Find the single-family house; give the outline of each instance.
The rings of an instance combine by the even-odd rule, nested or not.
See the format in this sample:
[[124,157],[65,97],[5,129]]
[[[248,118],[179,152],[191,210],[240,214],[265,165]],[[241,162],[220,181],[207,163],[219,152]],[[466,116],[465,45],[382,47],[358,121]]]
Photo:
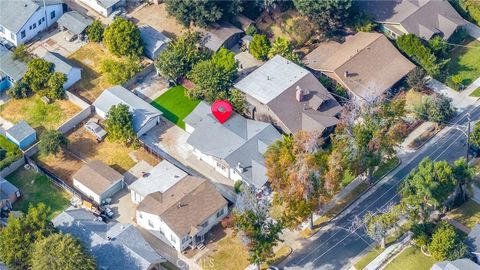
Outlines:
[[7,130],[5,134],[7,138],[18,146],[23,150],[26,150],[29,146],[33,145],[37,138],[35,129],[33,129],[26,121],[22,120],[21,120]]
[[260,121],[269,122],[280,129],[285,133],[289,134],[293,134],[302,130],[309,131],[315,131],[325,135],[332,131],[338,120],[342,107],[331,94],[318,80],[312,73],[287,59],[277,55],[233,86],[244,93],[248,104],[249,113],[252,118]]
[[85,33],[86,28],[93,23],[92,19],[84,16],[77,11],[73,10],[65,13],[60,17],[57,23],[60,29],[68,32],[72,35],[78,37],[82,37]]
[[155,60],[158,56],[167,46],[167,45],[171,40],[162,33],[158,31],[152,27],[147,25],[139,27],[141,37],[143,42],[144,48],[144,53],[149,59]]
[[81,2],[91,8],[96,12],[105,17],[109,17],[112,13],[114,11],[119,7],[125,6],[126,0],[80,0]]
[[[188,247],[195,247],[204,241],[204,236],[212,227],[220,222],[228,213],[227,201],[223,198],[210,181],[202,178],[190,176],[185,176],[164,192],[156,191],[145,196],[138,206],[136,212],[136,221],[138,225],[148,230],[165,242],[171,245],[179,252],[183,251]],[[160,182],[164,180],[163,176],[158,175],[161,177],[151,180]]]
[[147,195],[155,192],[159,192],[163,193],[165,192],[183,178],[187,176],[187,173],[185,172],[166,160],[162,160],[162,161],[150,170],[148,172],[144,172],[142,176],[127,187],[131,190],[131,199],[135,204],[139,204]]
[[242,180],[247,184],[258,189],[262,188],[267,182],[266,169],[264,163],[263,155],[266,151],[268,146],[281,138],[280,133],[271,124],[245,118],[237,113],[232,113],[231,117],[223,124],[219,123],[216,118],[212,115],[210,105],[204,102],[200,102],[197,106],[184,120],[186,127],[186,131],[190,134],[187,140],[187,145],[192,149],[195,156],[214,168],[218,172],[224,176],[234,181]]
[[2,1],[0,16],[0,37],[4,38],[16,46],[23,44],[35,37],[40,32],[45,30],[54,24],[62,15],[67,10],[63,0],[10,0],[8,1]]
[[67,81],[63,85],[63,89],[68,89],[81,79],[81,71],[82,69],[63,56],[58,53],[54,52],[47,52],[43,58],[45,60],[52,63],[54,67],[54,71],[62,73],[66,75]]
[[323,42],[315,49],[310,53],[305,56],[303,60],[306,66],[312,70],[323,74],[335,80],[349,91],[351,95],[358,99],[371,100],[378,98],[414,69],[415,65],[402,55],[388,39],[384,35],[377,33],[372,33],[360,32],[352,36],[347,37],[343,44],[333,41]]
[[94,200],[99,205],[104,203],[107,198],[110,198],[118,192],[124,187],[124,176],[109,166],[98,160],[94,160],[88,162],[79,169],[73,176],[73,186],[88,197]]
[[202,42],[205,47],[215,52],[219,50],[221,47],[225,47],[227,49],[232,49],[240,40],[244,33],[242,30],[236,27],[229,23],[226,22],[222,23],[215,23],[210,26],[206,29],[200,29],[199,31],[203,36]]
[[374,21],[381,24],[382,30],[390,37],[395,39],[404,34],[413,34],[428,41],[435,35],[439,35],[447,41],[457,29],[464,26],[466,22],[451,5],[448,0],[385,0],[381,1],[371,0],[355,0],[355,5],[373,18]]
[[4,47],[0,45],[0,91],[3,91],[11,87],[22,79],[27,69],[27,64],[19,60],[13,59],[13,55],[11,51]]
[[452,261],[442,261],[434,264],[430,269],[431,270],[480,270],[480,266],[469,259],[465,258],[461,258],[463,259],[459,259]]
[[120,85],[117,85],[104,90],[101,95],[97,98],[93,104],[96,112],[101,118],[106,119],[109,110],[113,105],[124,104],[129,107],[132,114],[133,126],[134,131],[135,131],[139,137],[161,122],[160,118],[161,112],[145,101]]
[[98,219],[90,212],[84,209],[71,207],[60,214],[52,220],[55,227],[63,233],[67,233],[80,240],[89,252],[95,259],[98,269],[133,270],[158,270],[163,269],[159,264],[166,262],[165,258],[158,254],[143,237],[139,230],[135,228],[132,224],[125,224],[114,222],[105,223]]
[[21,196],[20,191],[18,188],[2,177],[0,177],[0,202],[6,200],[10,205],[14,203]]

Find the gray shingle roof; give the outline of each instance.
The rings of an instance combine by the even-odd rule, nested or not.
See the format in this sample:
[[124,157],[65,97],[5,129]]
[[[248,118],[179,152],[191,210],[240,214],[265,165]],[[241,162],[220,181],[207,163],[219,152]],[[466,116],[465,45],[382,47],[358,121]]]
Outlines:
[[0,177],[0,200],[7,199],[11,196],[10,195],[18,191],[19,189],[8,181],[2,177]]
[[18,60],[14,60],[13,58],[13,54],[9,50],[2,46],[0,46],[0,71],[13,79],[13,80],[18,81],[22,78],[25,73],[27,69],[27,64]]
[[150,26],[146,25],[139,27],[140,32],[141,36],[144,46],[144,50],[149,51],[152,55],[158,50],[163,50],[166,48],[166,44],[171,41],[171,40],[162,33],[158,31]]
[[9,135],[19,142],[20,142],[32,134],[36,133],[36,132],[26,121],[22,120],[21,120],[6,131]]
[[445,261],[439,262],[435,264],[431,267],[431,270],[479,270],[480,266],[476,264],[472,261],[468,259],[464,258],[453,261]]
[[107,9],[113,6],[121,1],[122,0],[98,0],[97,2],[98,4],[106,9]]
[[121,86],[117,85],[107,89],[103,91],[101,95],[97,98],[93,104],[97,108],[101,110],[101,111],[108,112],[110,108],[114,105],[123,104],[129,106],[132,113],[133,119],[133,127],[135,132],[138,132],[150,119],[158,116],[162,114],[161,112],[145,101],[128,90]]
[[[210,106],[204,102],[200,102],[190,115],[185,118],[184,122],[195,128],[186,142],[204,154],[212,156],[227,163],[232,168],[236,168],[238,164],[243,168],[243,172],[237,171],[248,183],[260,188],[267,182],[267,177],[261,173],[261,169],[264,165],[263,153],[259,152],[259,149],[264,149],[263,145],[269,145],[281,138],[280,133],[270,124],[253,120],[247,119],[235,113],[222,125],[214,117],[211,113]],[[260,171],[254,172],[254,169]],[[255,166],[252,165],[256,162]]]
[[53,63],[55,72],[60,72],[66,75],[70,73],[71,69],[75,67],[75,65],[69,60],[63,56],[55,52],[47,52],[43,58],[45,60],[49,62]]
[[209,49],[215,52],[219,50],[224,44],[228,39],[237,34],[243,33],[243,31],[229,23],[222,23],[220,24],[213,24],[207,29],[200,29],[199,31],[203,34],[203,38],[204,46]]
[[[96,221],[93,214],[83,209],[69,208],[53,219],[53,223],[55,227],[64,233],[68,233],[75,237],[80,239],[95,258],[98,269],[135,270],[142,270],[147,269],[153,264],[157,264],[166,261],[163,257],[157,254],[141,235],[139,231],[131,224],[124,224],[113,222],[107,224],[100,221]],[[111,236],[111,242],[106,238]]]
[[78,12],[76,11],[70,11],[65,13],[61,16],[57,22],[60,25],[68,29],[69,31],[78,35],[82,33],[88,26],[92,24],[93,20],[89,18],[85,17]]

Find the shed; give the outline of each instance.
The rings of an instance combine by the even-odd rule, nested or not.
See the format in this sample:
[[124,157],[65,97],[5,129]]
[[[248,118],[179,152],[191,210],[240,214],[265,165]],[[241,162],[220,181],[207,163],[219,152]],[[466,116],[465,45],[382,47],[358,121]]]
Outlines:
[[13,59],[13,53],[3,46],[0,46],[0,91],[7,89],[17,82],[22,79],[27,69],[27,65],[23,62],[18,60]]
[[155,60],[158,56],[167,46],[167,45],[171,40],[166,36],[152,27],[147,25],[139,27],[140,32],[144,47],[144,52],[147,57],[153,60]]
[[113,196],[124,187],[124,177],[109,166],[98,160],[93,160],[82,166],[73,176],[73,184],[77,189],[87,196],[93,199],[96,203],[101,204],[104,200]]
[[78,12],[74,10],[65,13],[60,17],[57,23],[61,29],[66,30],[70,32],[75,35],[79,35],[83,34],[83,33],[87,27],[93,23],[93,20],[89,18],[85,17]]
[[230,49],[236,45],[242,36],[244,32],[240,29],[236,27],[229,23],[222,23],[220,24],[212,24],[209,28],[205,29],[201,29],[200,31],[203,35],[203,43],[205,47],[215,52],[219,50],[222,47],[226,47],[224,48]]
[[53,63],[55,72],[60,72],[66,75],[67,79],[63,86],[64,89],[68,89],[74,84],[81,79],[81,69],[69,60],[63,56],[55,52],[47,52],[43,58],[47,61]]
[[11,141],[24,150],[26,149],[35,142],[37,138],[36,136],[36,132],[28,123],[23,120],[21,120],[6,131],[6,137]]
[[1,177],[0,178],[0,201],[6,200],[11,204],[12,204],[21,196],[20,191],[18,188],[5,179]]

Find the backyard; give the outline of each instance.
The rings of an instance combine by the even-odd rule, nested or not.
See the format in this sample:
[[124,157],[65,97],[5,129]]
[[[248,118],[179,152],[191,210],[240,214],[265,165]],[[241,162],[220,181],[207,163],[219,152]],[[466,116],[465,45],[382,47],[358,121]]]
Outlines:
[[448,76],[454,76],[458,75],[461,80],[461,84],[466,87],[480,77],[480,41],[474,39],[470,37],[464,42],[462,47],[459,46],[452,50],[451,54],[449,55],[450,59],[449,63],[447,64]]
[[429,270],[436,261],[431,257],[424,255],[418,248],[414,247],[409,247],[404,250],[383,269],[388,270],[410,269],[423,270]]
[[185,96],[185,91],[187,91],[183,86],[179,85],[170,89],[166,92],[153,101],[151,105],[163,112],[163,116],[183,129],[185,129],[185,124],[183,121],[184,118],[190,114],[200,101],[198,100],[192,100]]
[[49,104],[44,103],[39,96],[35,95],[28,98],[22,99],[11,99],[6,103],[0,106],[0,117],[1,117],[11,122],[15,123],[21,120],[25,120],[28,123],[35,129],[40,132],[46,129],[55,129],[71,117],[80,111],[80,108],[68,100],[57,100]]
[[56,186],[44,175],[36,172],[32,169],[28,170],[21,168],[5,178],[21,190],[22,197],[20,200],[14,203],[14,210],[19,210],[26,213],[30,204],[35,205],[39,203],[43,203],[53,211],[48,218],[52,219],[62,211],[68,207],[70,195]]

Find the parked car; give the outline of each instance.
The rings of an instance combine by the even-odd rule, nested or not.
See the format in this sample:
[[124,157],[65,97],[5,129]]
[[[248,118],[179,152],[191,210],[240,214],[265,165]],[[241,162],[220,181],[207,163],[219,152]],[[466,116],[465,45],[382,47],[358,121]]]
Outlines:
[[107,133],[98,123],[93,120],[89,120],[84,126],[85,129],[93,135],[100,141],[104,139],[107,134]]

